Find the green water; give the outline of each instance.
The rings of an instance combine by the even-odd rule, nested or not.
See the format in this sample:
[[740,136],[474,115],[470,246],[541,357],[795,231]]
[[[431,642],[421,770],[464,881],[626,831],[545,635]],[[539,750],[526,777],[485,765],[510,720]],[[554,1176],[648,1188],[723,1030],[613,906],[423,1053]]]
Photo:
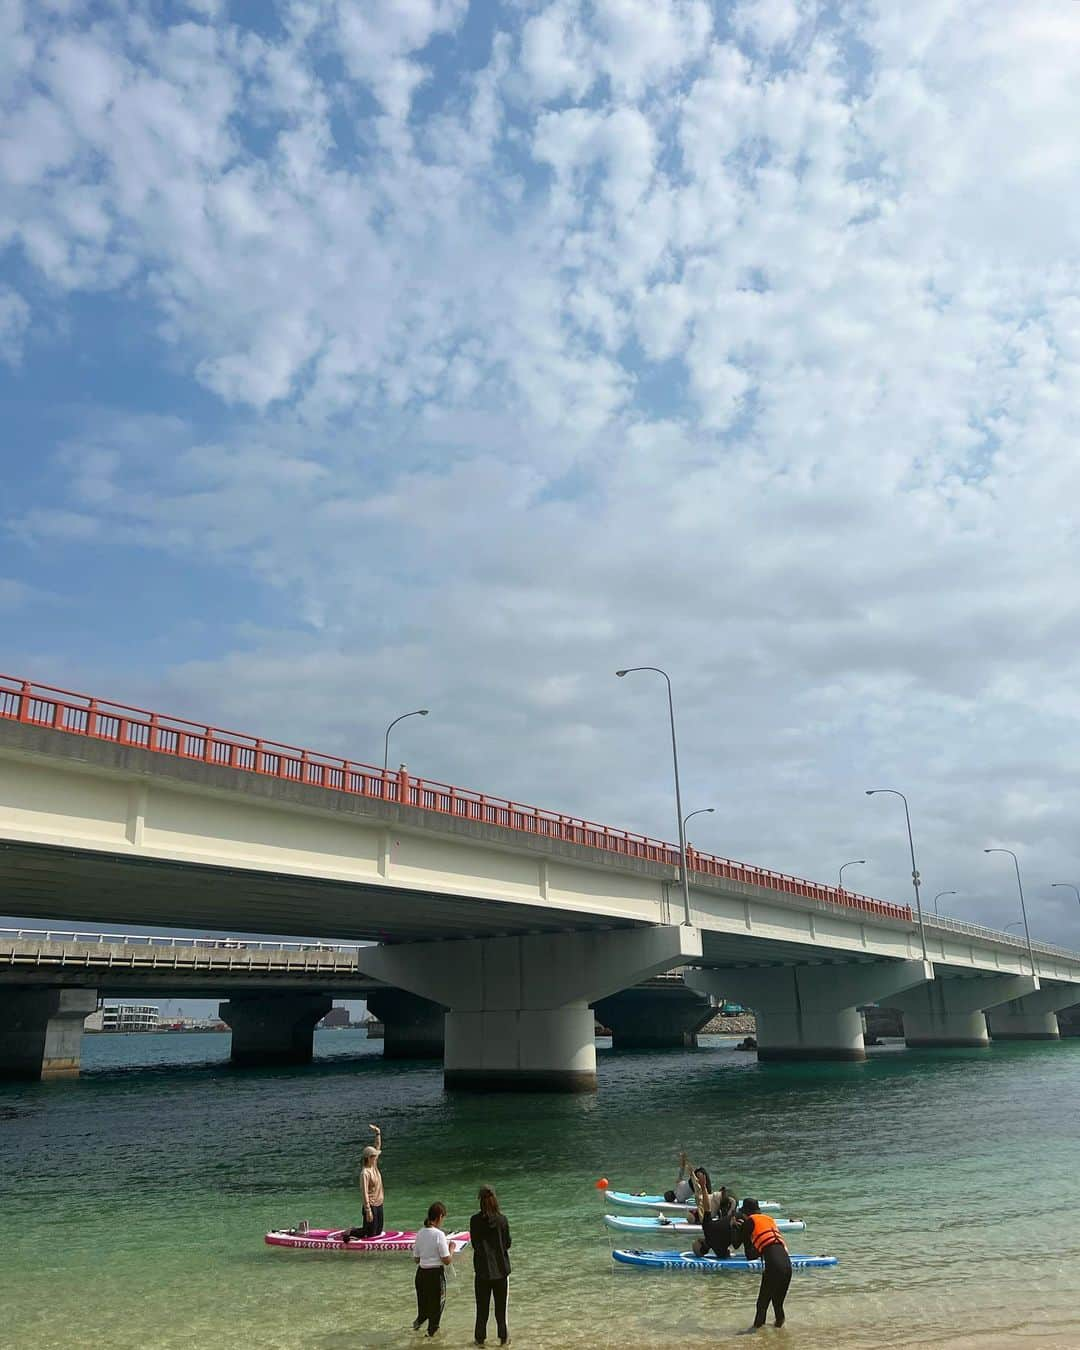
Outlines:
[[[50,1085],[0,1084],[0,1344],[17,1347],[302,1347],[312,1350],[413,1345],[412,1262],[398,1255],[356,1259],[267,1249],[262,1232],[306,1218],[316,1225],[359,1220],[354,1177],[370,1120],[384,1127],[388,1226],[414,1227],[433,1198],[448,1204],[451,1228],[468,1223],[478,1182],[496,1186],[514,1235],[511,1328],[516,1347],[637,1347],[725,1343],[750,1322],[756,1278],[614,1271],[594,1179],[603,1174],[623,1188],[671,1185],[674,1151],[683,1144],[738,1192],[777,1198],[811,1225],[791,1248],[840,1256],[839,1269],[795,1274],[784,1331],[767,1330],[756,1339],[782,1347],[1080,1346],[1076,1267],[1080,1249],[1080,1042],[998,1045],[985,1052],[875,1052],[867,1065],[763,1066],[719,1039],[694,1052],[621,1054],[600,1050],[600,1093],[583,1097],[444,1095],[439,1065],[386,1065],[359,1032],[319,1033],[317,1063],[296,1071],[232,1071],[225,1036],[123,1036],[86,1038],[82,1080]],[[471,1345],[471,1263],[465,1258],[451,1287],[441,1341],[450,1347]]]

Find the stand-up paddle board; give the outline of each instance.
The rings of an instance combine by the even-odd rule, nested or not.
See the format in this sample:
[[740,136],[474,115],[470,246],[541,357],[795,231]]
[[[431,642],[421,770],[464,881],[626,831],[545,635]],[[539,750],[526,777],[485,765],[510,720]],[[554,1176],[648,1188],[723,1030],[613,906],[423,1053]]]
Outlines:
[[[724,1260],[708,1257],[698,1257],[692,1252],[650,1251],[617,1249],[612,1252],[613,1259],[618,1263],[641,1268],[699,1273],[761,1273],[763,1266],[761,1259],[749,1261],[744,1258],[735,1258]],[[838,1258],[830,1256],[816,1256],[792,1254],[790,1258],[793,1269],[804,1269],[831,1267],[838,1265]]]
[[[623,1192],[606,1189],[602,1192],[607,1200],[614,1204],[625,1207],[641,1209],[648,1209],[668,1215],[686,1217],[694,1205],[690,1203],[667,1202],[662,1195]],[[772,1200],[761,1200],[758,1205],[761,1211],[780,1211],[782,1207],[780,1203]]]
[[[309,1228],[305,1231],[295,1230],[276,1230],[266,1233],[264,1240],[267,1245],[310,1251],[340,1251],[355,1256],[391,1252],[411,1252],[416,1236],[415,1231],[387,1230],[373,1238],[352,1238],[347,1242],[343,1241],[344,1230]],[[469,1244],[469,1232],[447,1234],[451,1255],[456,1254]]]
[[[657,1217],[604,1214],[604,1222],[609,1228],[619,1231],[655,1235],[702,1235],[702,1225],[678,1219],[667,1220]],[[777,1228],[783,1233],[804,1232],[806,1227],[805,1221],[795,1218],[776,1220]]]

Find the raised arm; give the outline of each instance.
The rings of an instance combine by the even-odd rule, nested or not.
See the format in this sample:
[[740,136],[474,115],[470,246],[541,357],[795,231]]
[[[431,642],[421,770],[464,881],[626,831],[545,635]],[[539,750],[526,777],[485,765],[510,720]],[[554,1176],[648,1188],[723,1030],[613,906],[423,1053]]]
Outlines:
[[696,1206],[701,1217],[710,1212],[711,1204],[710,1199],[696,1168],[687,1159],[689,1170],[689,1178],[693,1185]]
[[374,1124],[370,1124],[369,1128],[375,1136],[374,1145],[377,1151],[381,1153],[383,1145],[382,1134],[380,1127]]

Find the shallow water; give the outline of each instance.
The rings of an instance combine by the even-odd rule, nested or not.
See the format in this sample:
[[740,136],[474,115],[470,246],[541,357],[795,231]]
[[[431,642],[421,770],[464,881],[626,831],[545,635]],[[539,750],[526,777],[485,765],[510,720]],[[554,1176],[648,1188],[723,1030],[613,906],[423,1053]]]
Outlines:
[[[652,1347],[692,1341],[723,1345],[750,1322],[757,1279],[614,1270],[595,1177],[627,1189],[669,1185],[680,1144],[740,1194],[769,1194],[809,1223],[791,1248],[840,1256],[840,1268],[794,1275],[786,1328],[757,1338],[780,1347],[905,1347],[1080,1347],[1080,1316],[1075,1307],[1080,1195],[1080,1042],[994,1045],[989,1051],[910,1052],[885,1047],[863,1065],[759,1065],[730,1042],[709,1038],[697,1052],[600,1053],[600,1091],[588,1097],[445,1095],[439,1065],[386,1065],[360,1032],[319,1032],[315,1065],[290,1071],[234,1071],[227,1066],[228,1036],[88,1036],[79,1082],[0,1086],[0,1214],[4,1222],[0,1343],[18,1347],[303,1347],[312,1350],[413,1345],[412,1262],[395,1255],[360,1259],[273,1250],[262,1245],[263,1231],[305,1218],[317,1225],[359,1220],[355,1175],[369,1120],[384,1127],[388,1226],[414,1227],[436,1197],[450,1207],[449,1227],[468,1224],[478,1182],[495,1185],[514,1231],[511,1328],[516,1347]],[[448,1346],[472,1345],[471,1262],[459,1259],[440,1340]]]

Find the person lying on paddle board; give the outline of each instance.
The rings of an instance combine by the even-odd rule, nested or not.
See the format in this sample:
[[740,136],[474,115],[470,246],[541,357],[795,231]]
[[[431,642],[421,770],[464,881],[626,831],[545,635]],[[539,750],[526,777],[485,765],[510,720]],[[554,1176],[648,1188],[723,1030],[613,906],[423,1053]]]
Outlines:
[[673,1189],[664,1192],[664,1199],[669,1203],[689,1203],[693,1200],[694,1192],[694,1184],[693,1173],[685,1149],[679,1153],[679,1172]]

